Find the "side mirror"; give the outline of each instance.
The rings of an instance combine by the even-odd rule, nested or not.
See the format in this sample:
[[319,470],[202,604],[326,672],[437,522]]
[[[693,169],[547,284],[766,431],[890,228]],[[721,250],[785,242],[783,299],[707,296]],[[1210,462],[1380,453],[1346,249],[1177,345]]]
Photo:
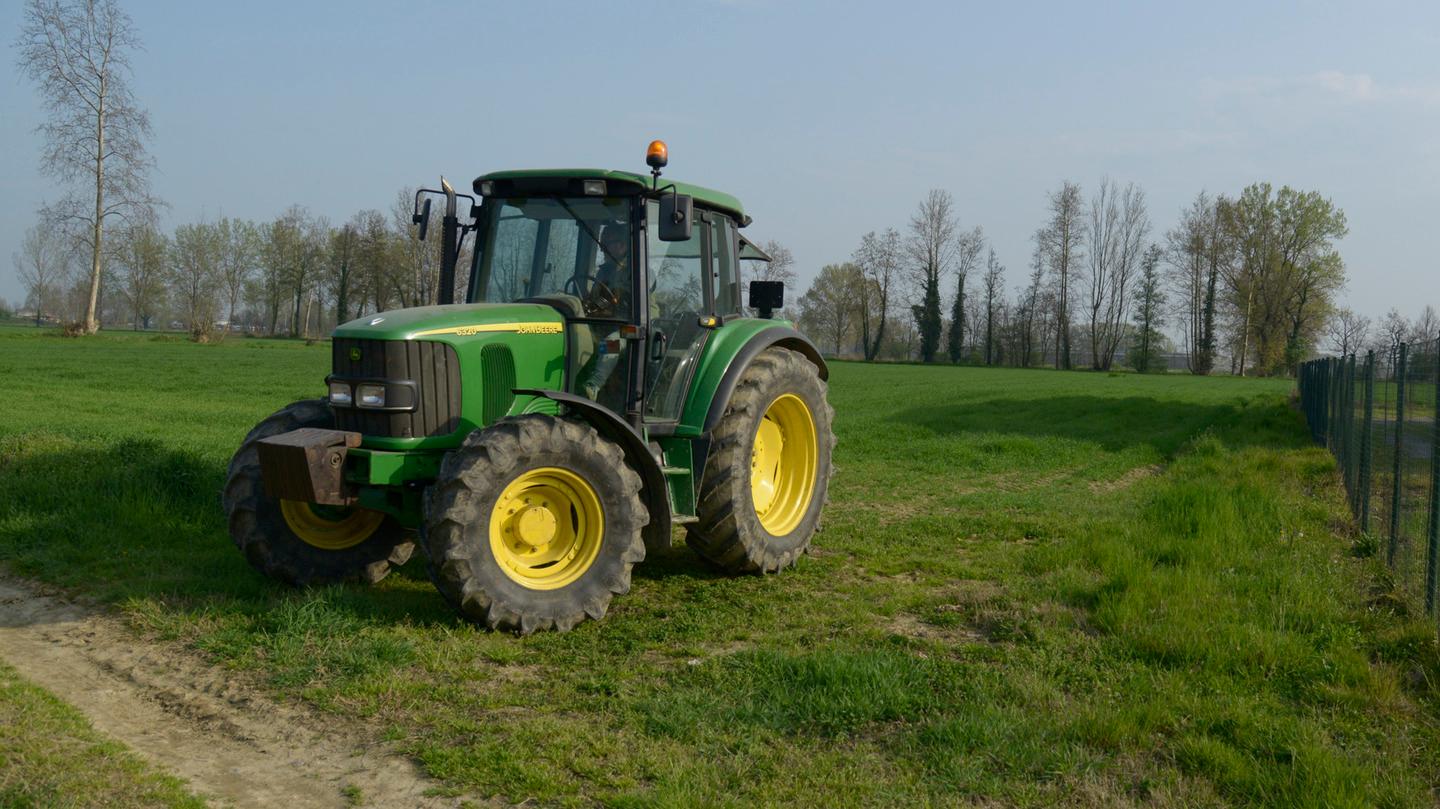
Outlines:
[[659,240],[666,242],[687,241],[692,238],[693,212],[693,199],[690,195],[668,194],[661,198],[659,204]]
[[412,223],[419,225],[419,229],[418,236],[420,241],[425,241],[427,232],[432,200],[426,197],[421,205],[420,210],[412,215]]
[[750,308],[757,310],[761,318],[768,319],[772,317],[774,310],[782,308],[784,301],[784,283],[780,281],[764,281],[756,280],[749,283],[749,304]]

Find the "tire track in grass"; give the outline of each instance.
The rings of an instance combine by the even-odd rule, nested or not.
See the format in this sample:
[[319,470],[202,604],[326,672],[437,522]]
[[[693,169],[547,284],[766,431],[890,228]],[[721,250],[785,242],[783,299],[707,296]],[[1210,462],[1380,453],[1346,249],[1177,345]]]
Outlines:
[[424,807],[458,806],[461,800],[426,795],[440,785],[424,775],[415,763],[383,744],[370,742],[349,723],[271,700],[245,687],[223,671],[136,637],[113,617],[16,578],[0,575],[0,656],[24,676],[84,713],[96,730],[118,740],[171,773],[188,780],[190,787],[223,807],[334,807],[354,805]]

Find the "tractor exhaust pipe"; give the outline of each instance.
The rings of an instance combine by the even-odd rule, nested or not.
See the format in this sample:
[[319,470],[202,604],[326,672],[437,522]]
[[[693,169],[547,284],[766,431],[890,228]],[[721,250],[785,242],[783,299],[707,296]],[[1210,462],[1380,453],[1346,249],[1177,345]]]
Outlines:
[[442,175],[441,183],[446,199],[445,213],[442,219],[442,254],[439,281],[438,304],[450,304],[454,303],[456,265],[458,260],[458,243],[459,223],[457,213],[457,193]]

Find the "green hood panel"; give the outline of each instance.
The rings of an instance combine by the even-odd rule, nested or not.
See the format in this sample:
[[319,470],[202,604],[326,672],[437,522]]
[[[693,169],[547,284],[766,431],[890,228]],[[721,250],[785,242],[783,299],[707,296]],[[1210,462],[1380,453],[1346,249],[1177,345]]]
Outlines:
[[[362,440],[363,448],[388,451],[445,450],[458,446],[470,432],[507,413],[518,414],[549,403],[530,396],[509,397],[507,389],[561,389],[564,382],[566,342],[562,314],[549,305],[532,303],[479,303],[421,307],[383,312],[343,324],[335,330],[334,337],[367,340],[410,341],[417,340],[445,343],[454,347],[459,365],[461,404],[458,429],[450,435],[407,438],[365,435]],[[502,410],[486,418],[487,401],[500,396]]]
[[350,321],[335,328],[334,337],[346,338],[393,340],[430,339],[446,336],[468,336],[491,333],[560,334],[563,328],[563,316],[551,306],[534,303],[476,303],[429,306],[387,311]]

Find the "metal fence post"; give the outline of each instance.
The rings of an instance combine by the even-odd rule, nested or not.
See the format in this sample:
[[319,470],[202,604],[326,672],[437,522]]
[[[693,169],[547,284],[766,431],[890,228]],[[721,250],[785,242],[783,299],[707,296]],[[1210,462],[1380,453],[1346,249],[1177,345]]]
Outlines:
[[1373,349],[1367,353],[1365,373],[1363,422],[1361,436],[1360,479],[1358,486],[1361,492],[1361,504],[1360,525],[1362,533],[1368,533],[1370,529],[1372,474],[1373,415],[1374,393],[1375,355]]
[[1341,444],[1343,456],[1344,477],[1350,506],[1353,516],[1358,502],[1356,495],[1356,466],[1354,434],[1354,390],[1356,363],[1356,357],[1352,354],[1344,363],[1345,372],[1342,399],[1342,419]]
[[1341,382],[1342,378],[1343,360],[1336,358],[1330,362],[1330,395],[1328,399],[1329,412],[1327,422],[1327,444],[1331,449],[1333,454],[1337,446],[1339,426],[1339,397],[1342,386]]
[[1440,564],[1440,338],[1435,343],[1437,364],[1435,386],[1435,401],[1431,407],[1434,411],[1432,445],[1431,483],[1430,492],[1427,559],[1426,594],[1426,609],[1428,614],[1434,615],[1436,594],[1437,564]]
[[1396,383],[1395,449],[1393,471],[1390,533],[1387,560],[1388,566],[1393,567],[1398,549],[1400,535],[1401,503],[1403,492],[1403,475],[1405,407],[1406,373],[1408,350],[1408,344],[1402,343],[1399,347],[1398,359],[1395,373]]

